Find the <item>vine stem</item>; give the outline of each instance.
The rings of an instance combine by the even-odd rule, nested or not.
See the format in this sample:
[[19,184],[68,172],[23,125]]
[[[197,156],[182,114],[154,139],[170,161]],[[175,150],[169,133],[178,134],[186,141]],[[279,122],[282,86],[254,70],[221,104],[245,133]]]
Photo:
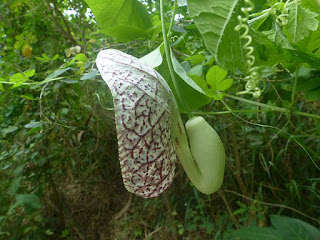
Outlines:
[[318,219],[311,217],[307,215],[302,212],[299,211],[294,208],[284,205],[280,204],[270,203],[251,198],[238,193],[230,190],[220,190],[221,192],[225,192],[234,194],[239,196],[250,201],[257,202],[266,205],[276,207],[288,209],[297,213],[305,217],[317,222],[319,225],[320,223],[320,221]]
[[231,110],[223,111],[208,112],[196,111],[191,112],[195,115],[220,115],[236,113],[244,113],[248,114],[252,113],[252,114],[260,112],[272,112],[272,110],[271,109],[265,110],[260,110],[256,109],[258,110],[235,110],[229,111]]
[[320,115],[313,114],[297,111],[290,111],[290,109],[287,109],[274,106],[257,102],[253,101],[243,98],[235,96],[228,94],[225,93],[224,95],[228,97],[239,101],[244,102],[249,104],[258,106],[262,108],[266,108],[270,109],[274,111],[287,113],[291,113],[297,115],[304,116],[312,118],[320,119]]
[[284,108],[280,108],[280,107],[273,106],[266,104],[261,103],[253,101],[243,98],[235,96],[228,94],[225,93],[224,95],[230,98],[243,102],[253,105],[259,106],[259,107],[272,109],[272,110],[280,112],[284,112],[289,113],[290,111]]
[[[44,80],[40,82],[26,82],[18,83],[21,85],[26,85],[24,86],[33,85],[39,85],[47,83],[53,81],[57,81],[65,78],[63,77],[58,77],[56,78],[55,78]],[[19,84],[17,83],[19,82],[14,82],[0,81],[0,83],[5,84],[12,85]]]
[[174,0],[174,3],[172,16],[169,27],[167,37],[168,35],[168,39],[171,35],[171,31],[174,23],[174,20],[176,12],[177,4],[177,0]]
[[297,67],[297,69],[295,75],[293,88],[292,92],[291,99],[290,107],[292,108],[295,102],[295,96],[297,88],[298,76],[300,67]]
[[[167,61],[168,66],[173,83],[179,99],[189,118],[190,119],[194,117],[191,111],[188,106],[185,102],[183,98],[174,72],[172,63],[171,58],[171,51],[169,43],[167,34],[166,33],[165,19],[164,14],[163,4],[163,0],[160,0],[160,12],[162,28],[163,38],[165,49],[165,53]],[[176,6],[176,1],[178,0],[175,0],[175,4]]]

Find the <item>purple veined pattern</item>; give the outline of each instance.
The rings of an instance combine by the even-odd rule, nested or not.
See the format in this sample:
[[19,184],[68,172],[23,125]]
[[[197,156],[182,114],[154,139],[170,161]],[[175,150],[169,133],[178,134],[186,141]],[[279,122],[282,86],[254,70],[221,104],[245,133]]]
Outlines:
[[141,197],[146,198],[156,197],[169,187],[174,178],[176,155],[171,130],[174,120],[179,112],[175,100],[171,91],[165,80],[153,69],[149,67],[138,59],[134,57],[117,50],[111,49],[101,51],[98,55],[96,62],[101,75],[103,79],[107,84],[111,91],[113,97],[117,132],[119,157],[123,181],[127,190]]

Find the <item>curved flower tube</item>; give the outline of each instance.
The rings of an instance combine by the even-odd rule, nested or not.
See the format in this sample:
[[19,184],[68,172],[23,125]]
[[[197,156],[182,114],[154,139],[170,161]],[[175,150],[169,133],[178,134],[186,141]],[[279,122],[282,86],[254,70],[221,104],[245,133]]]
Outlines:
[[206,194],[214,193],[221,185],[224,173],[225,154],[223,145],[218,135],[202,117],[193,118],[187,122],[186,128],[189,135],[191,151],[190,152],[188,141],[175,99],[168,85],[159,73],[136,58],[117,50],[102,50],[98,55],[96,62],[101,75],[111,91],[114,103],[120,164],[124,185],[127,190],[141,197],[146,198],[156,197],[170,186],[174,176],[176,156],[177,154],[189,178],[200,191]]

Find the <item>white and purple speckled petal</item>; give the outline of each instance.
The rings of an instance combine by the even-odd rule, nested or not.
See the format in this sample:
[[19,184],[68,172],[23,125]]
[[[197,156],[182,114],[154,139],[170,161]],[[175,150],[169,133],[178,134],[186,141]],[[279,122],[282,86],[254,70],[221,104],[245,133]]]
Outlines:
[[162,77],[153,69],[149,67],[138,59],[117,50],[111,49],[102,51],[99,53],[96,61],[98,68],[103,79],[107,84],[110,89],[113,96],[115,110],[119,157],[123,180],[125,186],[127,190],[141,197],[146,198],[156,197],[169,187],[173,179],[175,168],[176,155],[172,138],[171,127],[173,123],[173,115],[172,110],[177,111],[176,103],[168,85]]

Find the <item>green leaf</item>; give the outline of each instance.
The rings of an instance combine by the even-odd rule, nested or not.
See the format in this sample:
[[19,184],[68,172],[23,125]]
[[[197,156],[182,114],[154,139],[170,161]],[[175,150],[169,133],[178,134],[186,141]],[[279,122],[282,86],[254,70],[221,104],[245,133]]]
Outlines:
[[22,163],[18,165],[13,172],[13,175],[17,177],[18,176],[21,174],[25,166],[25,163]]
[[264,13],[258,12],[252,15],[256,18],[254,18],[248,21],[249,25],[255,29],[259,29],[265,22],[265,21],[271,19],[269,18],[270,14],[270,11],[268,11]]
[[29,128],[42,127],[42,123],[41,122],[37,122],[33,121],[29,123],[24,126],[25,128]]
[[201,88],[196,84],[194,82],[187,74],[183,67],[181,65],[172,53],[171,54],[171,58],[173,66],[174,71],[179,75],[181,79],[182,79],[191,87],[197,91],[203,94],[205,94]]
[[17,177],[13,179],[8,189],[8,194],[10,195],[14,195],[18,190],[20,186],[21,176],[19,177]]
[[86,0],[86,1],[94,14],[95,18],[101,29],[103,33],[109,36],[117,38],[120,41],[128,41],[136,39],[142,37],[148,37],[146,30],[152,27],[152,23],[150,17],[150,15],[142,3],[136,0]]
[[289,8],[288,23],[285,27],[289,35],[291,41],[294,43],[298,42],[304,38],[309,36],[309,31],[316,31],[318,27],[319,23],[319,21],[315,18],[319,15],[318,14],[300,6],[296,3],[297,4],[291,4]]
[[[241,11],[241,5],[239,0],[231,0],[227,1],[223,0],[202,0],[200,5],[198,0],[188,0],[188,8],[190,15],[193,19],[204,39],[207,47],[215,57],[219,65],[223,66],[223,68],[230,70],[234,72],[239,69],[243,72],[245,72],[247,68],[245,58],[246,51],[242,48],[246,41],[240,39],[240,33],[234,30],[238,23],[237,16],[243,14]],[[232,48],[230,45],[232,42]]]
[[43,53],[42,56],[45,61],[50,61],[51,59],[47,54]]
[[11,76],[9,81],[15,83],[19,83],[17,82],[21,83],[27,81],[28,79],[24,74],[20,73],[15,73],[17,74],[14,74]]
[[211,86],[211,90],[210,92],[214,94],[218,91],[224,91],[228,89],[233,83],[233,79],[224,79],[227,77],[228,73],[227,71],[223,69],[216,65],[209,69],[209,71],[206,76],[206,80],[209,85]]
[[37,60],[42,61],[46,61],[44,58],[40,57],[35,57]]
[[29,78],[34,76],[35,72],[35,70],[33,69],[31,70],[26,71],[23,73],[29,80]]
[[206,93],[210,90],[209,89],[206,81],[201,77],[197,75],[189,75],[194,82]]
[[305,98],[309,101],[314,101],[320,99],[320,87],[312,90],[310,90],[305,92]]
[[152,68],[156,68],[156,67],[160,66],[163,60],[162,56],[164,52],[164,44],[162,43],[161,45],[151,52],[139,59],[148,65]]
[[45,232],[45,234],[50,236],[54,234],[54,232],[53,232],[49,229],[48,228]]
[[30,209],[39,209],[41,208],[41,204],[39,201],[39,197],[33,194],[20,194],[16,196],[14,204],[11,205],[9,211],[10,212],[11,212],[16,208],[22,206],[24,206]]
[[308,50],[309,50],[310,53],[315,53],[313,54],[320,58],[320,47],[319,49],[320,43],[320,27],[317,31],[313,32],[311,32],[310,36],[307,38],[306,38],[299,42],[299,46],[300,46]]
[[206,80],[213,90],[213,91],[217,91],[219,89],[219,85],[227,76],[228,72],[225,70],[216,65],[209,69],[209,71],[206,76]]
[[[224,91],[231,87],[233,83],[233,79],[224,79],[227,77],[228,73],[227,71],[223,69],[216,65],[209,69],[209,70],[206,76],[206,81],[201,77],[198,75],[190,75],[191,79],[205,92],[207,96],[216,100],[218,100],[222,99],[224,94],[222,93],[217,93],[217,91]],[[210,85],[210,88],[207,86]]]
[[235,240],[239,239],[248,240],[286,240],[290,238],[283,238],[282,235],[275,230],[271,228],[262,228],[254,226],[250,226],[252,227],[244,227],[232,232],[231,234],[227,234],[226,240]]
[[320,238],[320,230],[317,229],[311,225],[305,222],[298,219],[283,216],[271,215],[270,218],[272,224],[275,228],[282,236],[284,239],[297,240],[319,240]]
[[34,98],[32,94],[22,94],[24,95],[19,95],[19,97],[30,100],[34,100]]
[[30,128],[32,129],[27,132],[26,133],[25,135],[27,136],[39,131],[40,131],[44,128],[42,128],[42,123],[40,122],[33,122],[35,121],[31,122],[25,125],[25,128]]
[[51,59],[48,55],[47,56],[44,52],[42,55],[42,57],[36,57],[37,60],[45,62],[48,62],[56,60],[59,56],[59,54],[54,55]]
[[[7,217],[5,216],[0,216],[0,226],[4,220],[5,221]],[[1,234],[1,233],[0,232],[0,234]]]
[[84,63],[88,62],[88,60],[85,54],[81,53],[78,53],[75,57],[75,59]]
[[72,68],[68,67],[67,68],[59,69],[56,70],[48,76],[47,76],[45,80],[49,80],[57,77],[61,75],[70,69]]
[[58,116],[62,116],[66,115],[69,111],[69,109],[67,108],[63,108],[59,110],[57,114]]
[[206,60],[205,56],[204,56],[200,54],[196,55],[193,55],[184,59],[186,61],[190,61],[190,63],[195,65],[200,64],[204,61]]
[[[3,86],[1,82],[0,84],[0,91],[5,91],[5,90]],[[1,78],[0,81],[2,80]]]
[[8,127],[1,130],[1,134],[2,133],[4,137],[8,134],[16,131],[17,129],[18,131],[18,127],[14,126],[8,126]]
[[[298,46],[295,46],[296,50],[286,49],[288,50],[284,49],[280,50],[280,52],[283,51],[283,56],[287,63],[290,63],[294,66],[298,65],[297,64],[297,63],[306,64],[306,63],[310,65],[313,68],[320,70],[320,57],[318,57],[311,53],[307,52],[303,49],[298,48]],[[286,67],[288,66],[283,65]]]
[[[207,95],[201,93],[192,87],[184,80],[177,74],[175,72],[175,76],[177,80],[179,89],[180,89],[183,98],[185,102],[191,110],[198,108],[210,102],[210,98],[206,96]],[[170,72],[167,63],[166,58],[164,58],[162,63],[157,70],[168,83],[173,93],[178,104],[179,110],[182,112],[186,111],[185,110],[182,105],[179,98],[178,98],[174,85],[172,81]],[[181,65],[179,64],[180,65],[179,69],[181,76],[186,76],[188,77],[188,81],[192,81],[195,86],[197,84],[193,82],[193,81],[186,73]],[[204,92],[201,88],[197,86],[197,88],[201,89],[202,92]]]
[[283,33],[281,29],[281,28],[277,22],[273,22],[273,28],[267,31],[263,31],[262,34],[263,34],[271,41],[277,45],[282,47],[286,49],[294,49],[290,44],[286,37]]
[[304,82],[300,84],[298,84],[296,90],[299,91],[305,91],[314,89],[320,87],[320,77],[316,77],[318,78],[311,78]]
[[225,91],[230,88],[233,84],[234,80],[232,79],[226,79],[220,83],[219,86],[219,91]]
[[33,133],[41,131],[43,128],[41,127],[37,127],[35,128],[34,128],[25,133],[26,136],[33,134]]
[[96,69],[92,71],[91,71],[80,78],[80,80],[87,80],[94,79],[99,73],[100,72]]
[[203,69],[203,65],[197,65],[193,67],[189,70],[188,74],[191,75],[196,75],[201,76],[202,74]]
[[53,56],[51,60],[52,61],[56,60],[59,56],[59,54],[57,54]]
[[248,211],[247,210],[246,208],[241,208],[233,212],[234,215],[237,215]]

